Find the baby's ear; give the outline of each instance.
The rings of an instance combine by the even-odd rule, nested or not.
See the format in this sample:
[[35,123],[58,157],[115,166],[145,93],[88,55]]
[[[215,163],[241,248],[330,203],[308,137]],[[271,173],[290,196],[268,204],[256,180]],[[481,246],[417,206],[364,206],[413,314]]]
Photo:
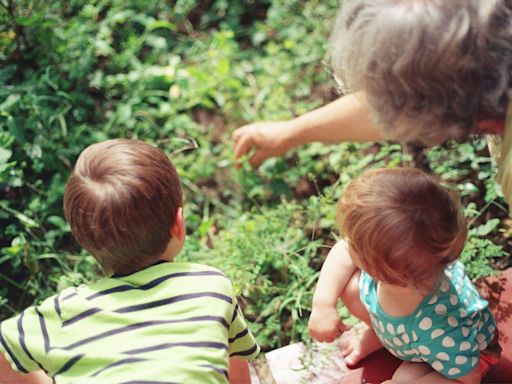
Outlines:
[[179,207],[176,212],[175,216],[174,221],[170,229],[170,235],[178,240],[183,241],[185,237],[186,233],[186,228],[183,213],[183,208]]

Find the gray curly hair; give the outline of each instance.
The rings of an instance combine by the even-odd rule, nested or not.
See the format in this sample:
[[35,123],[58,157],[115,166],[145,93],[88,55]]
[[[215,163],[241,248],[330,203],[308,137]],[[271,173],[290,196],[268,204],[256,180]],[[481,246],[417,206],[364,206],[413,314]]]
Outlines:
[[363,90],[375,113],[377,121],[391,137],[406,141],[418,141],[428,144],[437,144],[452,138],[463,138],[469,135],[479,121],[486,119],[504,119],[512,85],[512,0],[347,0],[340,11],[331,40],[331,63],[336,77],[341,80],[343,91]]

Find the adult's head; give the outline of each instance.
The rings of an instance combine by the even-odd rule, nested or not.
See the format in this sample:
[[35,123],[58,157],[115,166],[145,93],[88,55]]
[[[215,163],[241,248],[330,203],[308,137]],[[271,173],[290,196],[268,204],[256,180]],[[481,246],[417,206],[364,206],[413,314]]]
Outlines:
[[376,114],[377,121],[391,137],[407,141],[421,141],[427,144],[437,144],[451,138],[464,138],[476,128],[480,121],[488,119],[504,119],[508,102],[510,98],[512,63],[512,1],[501,0],[347,0],[340,11],[332,38],[332,64],[335,74],[342,82],[346,91],[363,90]]
[[117,139],[91,145],[82,152],[67,183],[64,198],[65,216],[69,223],[73,234],[81,246],[93,254],[106,271],[121,274],[131,273],[154,263],[164,254],[171,239],[170,229],[180,217],[182,202],[182,191],[176,170],[164,152],[159,149],[141,141]]

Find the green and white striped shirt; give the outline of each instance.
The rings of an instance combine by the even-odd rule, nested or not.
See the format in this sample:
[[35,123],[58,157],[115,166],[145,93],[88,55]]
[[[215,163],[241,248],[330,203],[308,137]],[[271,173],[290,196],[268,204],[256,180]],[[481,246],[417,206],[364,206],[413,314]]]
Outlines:
[[126,276],[105,278],[92,285],[66,289],[35,307],[30,307],[20,314],[0,324],[0,349],[16,370],[26,372],[42,369],[58,383],[93,383],[110,384],[227,383],[228,356],[237,356],[249,359],[257,355],[260,349],[245,324],[242,313],[233,295],[231,282],[223,273],[212,267],[192,263],[164,262]]

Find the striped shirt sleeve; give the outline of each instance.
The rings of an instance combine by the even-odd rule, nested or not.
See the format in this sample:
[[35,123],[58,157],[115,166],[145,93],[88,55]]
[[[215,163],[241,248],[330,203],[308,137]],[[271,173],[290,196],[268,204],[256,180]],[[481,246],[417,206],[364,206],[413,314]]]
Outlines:
[[259,353],[260,349],[256,342],[254,337],[246,325],[241,309],[234,298],[234,308],[229,329],[229,352],[230,356],[235,356],[246,359],[253,359]]
[[26,373],[42,369],[47,372],[51,372],[51,368],[48,361],[47,354],[51,347],[50,335],[57,325],[60,325],[60,318],[54,304],[58,303],[57,297],[51,297],[38,306],[29,307],[18,315],[0,323],[0,350],[10,363],[13,369],[22,373]]

